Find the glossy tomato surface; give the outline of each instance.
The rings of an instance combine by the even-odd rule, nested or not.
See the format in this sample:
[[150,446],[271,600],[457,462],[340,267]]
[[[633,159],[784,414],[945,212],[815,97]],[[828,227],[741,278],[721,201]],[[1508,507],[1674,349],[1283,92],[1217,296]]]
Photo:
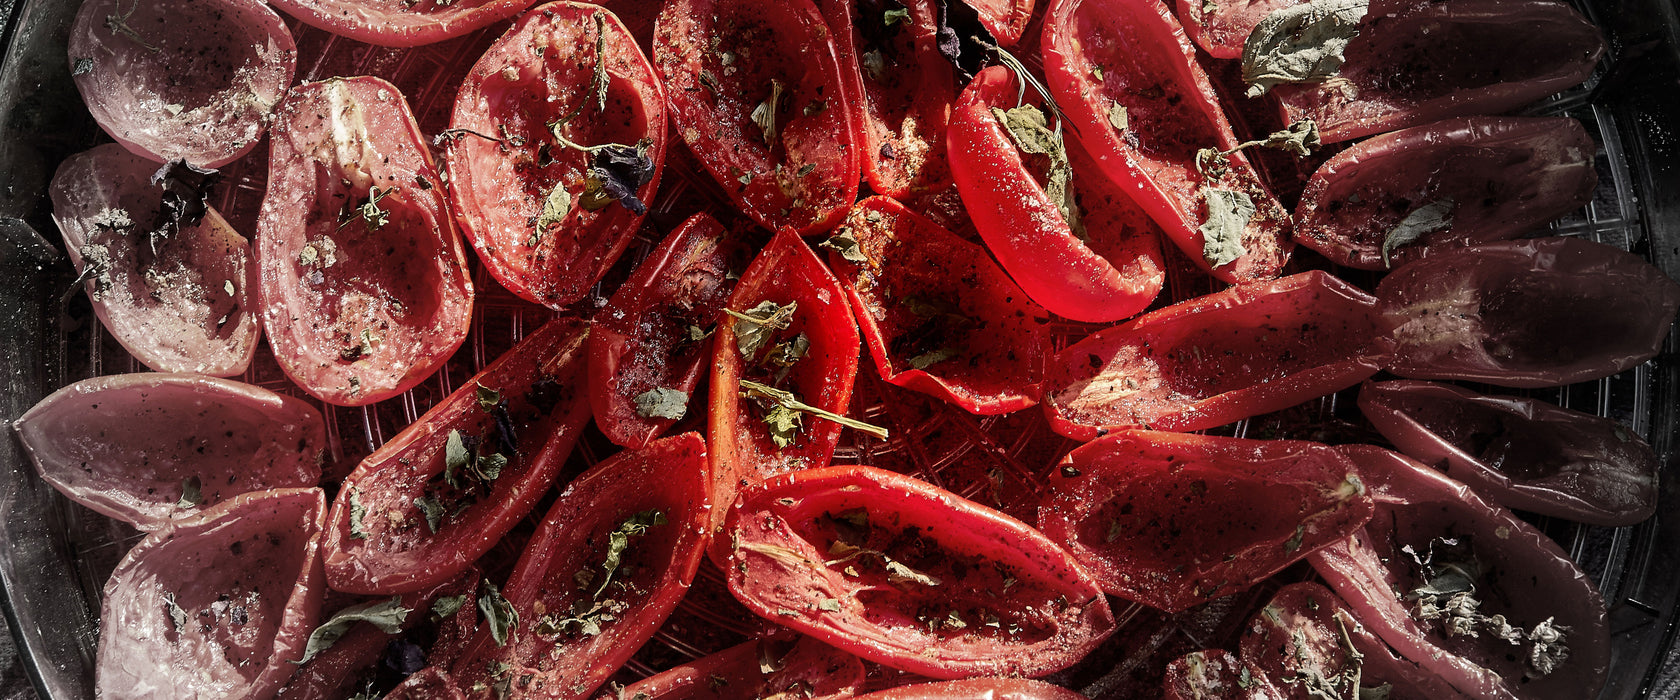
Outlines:
[[[668,140],[665,96],[653,69],[615,15],[595,5],[557,1],[528,11],[476,61],[457,96],[443,155],[450,175],[448,192],[463,231],[488,269],[502,285],[524,299],[558,309],[583,297],[628,247],[659,184]],[[610,198],[598,167],[606,154],[581,150],[617,144],[626,159],[639,153],[641,169],[622,185],[632,197]]]
[[331,33],[378,46],[412,47],[435,43],[465,34],[511,17],[533,4],[534,0],[448,0],[444,2],[416,0],[275,0],[274,5],[299,21]]
[[419,383],[437,369],[466,337],[473,293],[463,250],[428,149],[400,91],[376,77],[338,78],[296,86],[276,110],[272,130],[267,185],[258,225],[256,249],[264,327],[277,360],[289,378],[318,399],[340,405],[363,405],[391,397]]
[[616,697],[623,699],[642,698],[646,700],[755,700],[792,694],[812,700],[830,700],[852,697],[865,682],[865,668],[858,658],[809,637],[801,637],[791,644],[772,639],[749,641],[666,670],[625,687]]
[[1076,700],[1085,696],[1065,688],[1034,680],[1015,678],[977,678],[973,679],[906,685],[861,696],[859,700]]
[[1211,57],[1218,59],[1236,59],[1242,57],[1244,44],[1255,28],[1271,13],[1277,10],[1302,4],[1302,0],[1174,0],[1176,14],[1189,38]]
[[1211,649],[1188,653],[1168,664],[1161,691],[1163,700],[1277,700],[1283,696],[1272,681],[1259,669],[1223,649]]

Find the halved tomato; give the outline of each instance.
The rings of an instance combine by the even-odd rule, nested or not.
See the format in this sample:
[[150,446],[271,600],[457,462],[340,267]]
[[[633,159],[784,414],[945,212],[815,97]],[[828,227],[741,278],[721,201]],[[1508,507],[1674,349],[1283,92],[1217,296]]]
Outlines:
[[1275,10],[1302,4],[1306,0],[1175,0],[1176,15],[1190,39],[1207,54],[1217,59],[1236,59],[1242,56],[1244,44],[1257,25]]
[[355,0],[274,0],[273,4],[301,22],[331,33],[378,46],[409,47],[424,45],[463,35],[513,16],[531,5],[533,0]]
[[1283,697],[1273,682],[1259,669],[1223,649],[1209,649],[1189,653],[1169,663],[1162,686],[1163,700],[1278,700]]
[[762,698],[797,697],[812,700],[834,700],[852,697],[865,681],[865,670],[859,658],[809,637],[800,637],[791,646],[773,639],[761,639],[747,642],[675,667],[625,687],[615,695],[617,700],[758,700]]
[[463,700],[467,697],[462,692],[454,678],[444,670],[434,667],[429,667],[410,676],[382,697],[386,700]]
[[1020,40],[1033,14],[1036,0],[936,0],[943,5],[950,5],[960,2],[969,6],[977,13],[980,21],[996,40],[999,46],[1006,48],[1013,46]]
[[1079,700],[1086,697],[1072,690],[1040,681],[1016,678],[977,678],[972,679],[908,685],[860,696],[857,700]]

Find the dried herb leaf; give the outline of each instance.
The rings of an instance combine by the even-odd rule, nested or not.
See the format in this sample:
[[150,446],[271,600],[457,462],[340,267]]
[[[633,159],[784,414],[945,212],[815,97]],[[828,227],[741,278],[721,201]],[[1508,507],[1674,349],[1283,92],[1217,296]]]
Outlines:
[[1203,187],[1202,191],[1208,211],[1207,219],[1199,229],[1204,238],[1203,255],[1210,265],[1216,268],[1227,264],[1247,254],[1243,244],[1243,231],[1257,210],[1249,196],[1245,193]]
[[181,228],[196,225],[209,210],[209,197],[213,186],[219,178],[218,171],[193,165],[182,159],[176,159],[164,165],[151,176],[150,183],[162,189],[161,204],[149,235],[155,253],[157,239],[173,237]]
[[444,509],[440,502],[432,494],[428,493],[413,500],[414,505],[421,511],[431,533],[436,534],[440,527]]
[[174,592],[165,592],[163,596],[167,613],[176,631],[183,630],[189,621],[189,617],[185,610],[178,605]]
[[911,24],[911,18],[908,9],[902,8],[890,9],[883,13],[883,20],[885,25],[892,26],[898,23]]
[[777,135],[777,116],[779,112],[780,102],[784,88],[779,80],[771,79],[770,95],[754,109],[750,116],[753,122],[759,126],[764,143],[768,146],[773,146]]
[[647,206],[637,196],[638,189],[651,180],[655,166],[647,154],[651,147],[651,139],[642,139],[634,147],[615,144],[592,147],[592,160],[581,201],[586,210],[598,210],[614,200],[636,215],[645,215]]
[[861,249],[860,243],[850,229],[842,228],[818,245],[839,252],[842,259],[859,264],[867,262],[868,258]]
[[740,385],[745,391],[742,396],[766,399],[775,402],[779,407],[811,414],[866,433],[883,440],[889,438],[887,429],[852,419],[802,402],[791,392],[778,389],[750,380],[741,380]]
[[72,72],[72,76],[78,76],[90,73],[94,70],[95,65],[93,59],[83,57],[75,60]]
[[656,387],[634,397],[635,410],[638,415],[647,418],[654,418],[672,420],[679,420],[685,415],[689,396],[683,391],[662,387]]
[[500,406],[503,400],[503,396],[500,391],[486,387],[481,384],[477,384],[475,391],[475,399],[480,409],[484,411],[489,412]]
[[750,363],[755,361],[760,351],[774,336],[777,331],[785,329],[790,325],[792,316],[797,310],[797,301],[790,302],[785,306],[780,305],[766,299],[744,313],[725,308],[725,312],[737,319],[733,326],[738,348],[743,358]]
[[196,507],[204,501],[201,490],[202,484],[200,478],[195,475],[187,478],[182,482],[182,493],[175,505],[181,509]]
[[469,465],[472,460],[472,456],[467,446],[464,434],[459,430],[451,430],[446,439],[444,464],[445,463],[444,475],[446,481],[451,487],[460,488],[461,484],[458,477],[461,469]]
[[604,593],[614,574],[620,565],[622,556],[629,547],[631,537],[639,537],[645,535],[651,527],[665,525],[668,521],[664,513],[657,509],[635,513],[624,521],[608,535],[608,548],[602,567],[606,574],[593,596],[597,599]]
[[562,222],[571,208],[571,195],[562,182],[556,182],[544,200],[542,210],[535,223],[535,231],[527,243],[533,246],[549,228]]
[[306,663],[335,644],[356,622],[368,622],[388,634],[395,634],[402,631],[402,626],[411,610],[402,606],[401,596],[394,596],[388,600],[349,606],[333,614],[326,622],[315,628],[309,637],[302,658],[292,663],[301,664]]
[[504,646],[518,623],[518,615],[511,604],[500,592],[498,587],[485,580],[482,584],[483,591],[477,599],[477,606],[489,626],[492,638],[498,646]]
[[1336,75],[1345,60],[1344,52],[1350,40],[1358,35],[1358,23],[1367,14],[1368,0],[1313,0],[1308,3],[1276,10],[1262,20],[1245,41],[1242,58],[1242,77],[1251,86],[1246,94],[1251,98],[1265,94],[1272,86],[1285,83],[1319,82]]
[[802,427],[802,421],[801,414],[778,403],[770,409],[764,417],[770,437],[778,448],[785,448],[793,443]]
[[367,539],[368,535],[363,526],[363,521],[366,515],[366,508],[359,502],[359,491],[354,487],[349,487],[349,516],[350,538],[355,539]]
[[1302,157],[1311,155],[1312,150],[1321,145],[1320,135],[1315,122],[1309,116],[1289,125],[1285,129],[1273,132],[1263,139],[1243,143],[1228,151],[1216,152],[1222,156],[1247,148],[1255,146],[1285,150]]
[[909,365],[915,370],[924,370],[928,367],[955,357],[959,354],[957,350],[949,348],[939,348],[913,357],[908,360]]
[[935,34],[938,50],[955,68],[956,77],[961,84],[969,82],[986,64],[996,43],[995,37],[980,20],[978,12],[964,0],[937,0],[936,27]]
[[1043,112],[1033,105],[1024,104],[1009,110],[993,108],[993,115],[1009,134],[1019,150],[1024,153],[1046,156],[1050,162],[1045,190],[1047,196],[1055,204],[1074,235],[1084,238],[1084,227],[1078,206],[1068,185],[1073,173],[1067,154],[1064,140],[1058,132],[1052,130]]
[[1450,198],[1443,198],[1414,209],[1409,213],[1386,235],[1381,248],[1381,255],[1385,267],[1391,267],[1390,254],[1396,248],[1416,242],[1429,233],[1449,228],[1452,223],[1452,212],[1455,206],[1454,200]]
[[605,113],[607,106],[607,101],[610,82],[606,66],[605,53],[605,14],[597,11],[593,16],[595,28],[595,63],[592,78],[592,82],[596,94],[599,111]]
[[440,619],[446,619],[454,616],[464,605],[468,597],[466,594],[450,596],[441,596],[435,600],[431,608],[431,613]]
[[1119,103],[1113,103],[1110,108],[1107,117],[1110,124],[1113,128],[1119,131],[1126,131],[1129,127],[1129,120],[1127,108]]
[[878,50],[872,50],[862,53],[859,60],[860,67],[868,78],[874,81],[880,81],[887,69],[886,60],[882,52]]

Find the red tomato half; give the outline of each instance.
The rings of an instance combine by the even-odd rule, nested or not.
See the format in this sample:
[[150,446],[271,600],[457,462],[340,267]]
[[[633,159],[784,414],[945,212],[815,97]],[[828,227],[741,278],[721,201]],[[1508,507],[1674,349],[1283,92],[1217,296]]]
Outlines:
[[1259,669],[1223,649],[1211,649],[1191,653],[1174,660],[1167,667],[1162,690],[1164,700],[1277,700],[1284,697],[1273,682]]
[[776,641],[765,639],[750,641],[670,669],[625,687],[615,695],[618,700],[759,700],[763,698],[797,697],[812,700],[830,700],[852,697],[864,683],[865,669],[858,658],[808,637],[800,637],[791,648],[780,650]]
[[564,318],[549,322],[490,365],[367,458],[349,475],[334,501],[325,548],[326,571],[334,590],[364,594],[389,594],[417,590],[455,576],[486,552],[534,506],[555,479],[590,415],[584,395],[586,365],[581,351],[587,327],[579,321]]
[[[1295,240],[1341,265],[1374,271],[1423,256],[1429,247],[1482,243],[1520,236],[1591,201],[1598,180],[1593,161],[1597,146],[1578,121],[1570,118],[1467,117],[1398,131],[1365,140],[1331,158],[1314,173],[1297,209]],[[1409,223],[1421,234],[1410,243],[1406,232],[1394,233]],[[1440,221],[1423,226],[1420,221]]]
[[1390,355],[1374,314],[1375,298],[1321,271],[1311,271],[1269,282],[1243,285],[1160,309],[1118,326],[1102,330],[1063,350],[1050,360],[1043,404],[1055,431],[1086,441],[1112,428],[1137,427],[1184,431],[1208,428],[1287,407],[1352,386],[1375,373]]
[[[448,191],[463,230],[487,268],[503,286],[523,298],[557,309],[581,299],[629,245],[660,181],[667,144],[665,98],[660,82],[631,36],[613,14],[595,5],[557,1],[526,12],[474,65],[457,95],[444,157],[450,176]],[[604,156],[578,150],[610,144],[644,150],[646,182],[625,182],[634,199],[610,199],[593,165]]]
[[846,288],[880,376],[893,384],[935,395],[981,416],[1007,413],[1037,404],[1048,337],[1049,314],[1016,286],[980,247],[919,216],[892,199],[876,195],[854,206],[843,231],[856,239],[863,262],[850,262],[842,252],[830,252],[830,263]]
[[1491,243],[1436,253],[1402,267],[1385,277],[1377,287],[1378,314],[1394,344],[1394,356],[1385,369],[1406,378],[1472,380],[1513,387],[1557,386],[1613,375],[1657,355],[1680,307],[1680,285],[1633,253],[1577,238],[1553,237]]
[[836,225],[856,198],[863,157],[862,106],[843,81],[831,33],[812,0],[671,0],[665,4],[654,30],[654,62],[666,84],[674,125],[697,158],[741,210],[767,229],[793,228],[800,234],[815,234]]
[[[1262,182],[1242,151],[1218,158],[1205,175],[1197,166],[1198,150],[1209,148],[1231,151],[1238,144],[1208,78],[1196,62],[1194,50],[1164,3],[1117,0],[1063,0],[1052,7],[1045,21],[1044,48],[1045,75],[1059,102],[1099,167],[1140,205],[1187,256],[1219,279],[1231,282],[1276,278],[1289,257],[1289,215]],[[1246,200],[1252,213],[1214,219],[1212,208],[1229,199]],[[1209,244],[1204,229],[1229,234],[1227,245]]]
[[1548,0],[1455,0],[1417,4],[1367,13],[1344,51],[1346,59],[1333,81],[1277,85],[1273,89],[1282,103],[1286,123],[1312,118],[1326,144],[1460,116],[1504,113],[1585,81],[1605,50],[1604,40],[1595,27],[1567,4]]
[[453,673],[471,698],[527,697],[586,698],[655,633],[683,596],[697,571],[709,531],[705,442],[694,432],[658,440],[645,448],[620,452],[567,486],[543,520],[516,565],[506,587],[506,599],[516,614],[504,644],[482,628]]
[[857,700],[1080,700],[1086,696],[1065,688],[1038,681],[1015,678],[976,678],[972,679],[902,686],[861,696]]
[[265,329],[277,360],[289,378],[318,399],[340,405],[364,405],[391,397],[419,383],[441,366],[466,337],[473,296],[464,253],[428,150],[405,100],[393,85],[376,77],[336,78],[297,86],[275,111],[266,191],[258,224],[256,254]]
[[963,2],[973,8],[977,13],[981,22],[997,41],[998,45],[1005,48],[1013,46],[1020,40],[1033,14],[1035,0],[937,0],[943,3]]
[[884,665],[936,678],[957,678],[974,675],[1041,675],[1071,666],[1115,630],[1114,618],[1098,586],[1064,550],[1028,525],[910,477],[873,468],[850,466],[801,471],[777,477],[743,494],[717,541],[729,551],[725,571],[731,592],[758,615]]
[[[1410,459],[1375,447],[1342,447],[1358,464],[1378,507],[1362,532],[1311,555],[1314,568],[1350,606],[1358,619],[1401,654],[1471,697],[1567,700],[1595,697],[1605,681],[1610,651],[1610,635],[1603,599],[1587,577],[1552,540],[1504,509],[1488,504],[1465,487]],[[1509,641],[1498,634],[1516,628],[1522,639]],[[1464,591],[1471,599],[1461,604],[1447,591]],[[1447,627],[1475,633],[1447,635]]]
[[1110,322],[1136,314],[1154,301],[1165,279],[1156,228],[1128,195],[1112,185],[1075,140],[1063,141],[1074,177],[1067,183],[1084,226],[1076,231],[1047,192],[1044,176],[1035,171],[1044,158],[1035,156],[1033,169],[993,111],[1012,108],[1020,102],[1019,82],[1006,68],[994,67],[981,71],[961,95],[947,135],[953,175],[976,228],[1012,278],[1037,302],[1058,315],[1081,321]]
[[334,34],[379,46],[410,47],[440,42],[512,17],[531,5],[535,0],[448,0],[444,2],[420,0],[274,0],[273,5],[304,23]]
[[[401,632],[388,633],[366,621],[355,622],[329,647],[299,666],[275,695],[276,700],[341,700],[352,697],[358,692],[372,692],[371,686],[381,680],[381,671],[400,673],[409,669],[393,668],[380,662],[385,659],[409,661],[405,654],[392,652],[394,643],[421,653],[420,663],[426,661],[424,649],[403,638],[405,632],[420,626],[432,617],[431,606],[441,596],[468,593],[477,587],[480,576],[477,568],[470,568],[455,578],[427,589],[411,592],[400,597],[399,605],[408,610],[400,622]],[[337,615],[337,610],[322,610],[322,624]],[[360,604],[385,602],[391,598],[361,599]]]
[[446,672],[433,666],[411,675],[388,693],[383,696],[384,700],[464,700],[465,696],[454,679]]
[[1219,59],[1236,59],[1242,56],[1244,44],[1257,25],[1273,11],[1302,4],[1306,0],[1175,0],[1176,15],[1190,39],[1211,57]]
[[1063,543],[1108,593],[1173,612],[1250,587],[1314,551],[1354,532],[1370,517],[1372,506],[1351,462],[1329,446],[1303,441],[1266,441],[1148,431],[1124,431],[1075,448],[1052,476],[1038,513],[1038,527],[1050,538]]

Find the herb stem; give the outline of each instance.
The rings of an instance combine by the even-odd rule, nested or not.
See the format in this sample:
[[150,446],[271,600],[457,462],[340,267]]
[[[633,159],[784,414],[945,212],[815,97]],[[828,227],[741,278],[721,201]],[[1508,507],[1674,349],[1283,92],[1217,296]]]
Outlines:
[[747,391],[747,395],[767,398],[776,402],[786,408],[811,414],[866,433],[882,440],[888,439],[888,429],[852,419],[802,402],[793,393],[771,387],[761,383],[749,380],[740,380],[740,386]]

